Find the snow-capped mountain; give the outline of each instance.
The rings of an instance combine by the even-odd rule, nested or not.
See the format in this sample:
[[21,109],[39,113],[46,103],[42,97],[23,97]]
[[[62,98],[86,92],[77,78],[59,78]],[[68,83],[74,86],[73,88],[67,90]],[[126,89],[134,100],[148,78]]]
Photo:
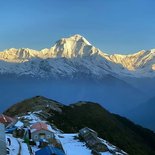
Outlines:
[[143,50],[131,55],[120,55],[116,54],[112,55],[108,55],[92,45],[83,37],[79,35],[75,35],[68,38],[63,38],[56,42],[54,46],[49,49],[45,49],[38,51],[26,48],[18,49],[11,48],[4,51],[0,53],[0,74],[17,74],[18,76],[29,75],[33,77],[37,77],[48,78],[52,77],[57,78],[68,77],[72,78],[76,77],[80,77],[81,73],[84,76],[94,77],[100,79],[107,75],[117,76],[136,77],[155,77],[155,49],[148,51]]
[[143,50],[131,55],[120,55],[116,54],[112,55],[109,56],[110,59],[109,60],[116,63],[121,64],[127,69],[128,69],[128,71],[132,72],[133,75],[140,77],[144,76],[146,77],[150,77],[155,75],[154,73],[155,69],[155,49],[152,49],[148,51]]

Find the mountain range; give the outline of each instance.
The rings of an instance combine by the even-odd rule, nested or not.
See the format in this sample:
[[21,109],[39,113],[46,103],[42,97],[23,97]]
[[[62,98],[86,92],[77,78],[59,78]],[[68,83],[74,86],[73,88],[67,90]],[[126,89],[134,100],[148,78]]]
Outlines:
[[155,49],[147,51],[143,50],[131,55],[123,55],[117,54],[109,55],[103,52],[89,43],[85,38],[79,35],[75,35],[68,38],[63,38],[56,42],[56,43],[53,47],[39,51],[26,48],[18,49],[13,48],[0,52],[0,74],[15,74],[19,76],[28,75],[33,77],[44,78],[75,78],[77,75],[82,74],[98,79],[102,79],[106,75],[111,75],[121,77],[155,77]]

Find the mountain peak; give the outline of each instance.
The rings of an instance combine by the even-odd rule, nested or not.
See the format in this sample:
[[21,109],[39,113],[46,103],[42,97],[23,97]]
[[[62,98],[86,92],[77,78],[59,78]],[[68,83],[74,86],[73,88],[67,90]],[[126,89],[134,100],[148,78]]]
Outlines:
[[78,34],[76,34],[70,37],[71,38],[72,38],[76,40],[77,41],[81,41],[88,45],[91,45],[87,39],[80,35]]
[[56,58],[57,57],[64,57],[68,58],[79,57],[87,56],[91,54],[91,50],[92,46],[84,37],[78,34],[72,36],[67,38],[63,38],[56,42],[56,44],[50,49]]
[[83,36],[79,34],[76,34],[71,36],[73,38],[77,38],[78,39],[85,38]]
[[73,35],[67,38],[62,38],[62,40],[68,41],[79,42],[83,43],[87,45],[91,45],[88,40],[79,34],[74,34],[76,35]]

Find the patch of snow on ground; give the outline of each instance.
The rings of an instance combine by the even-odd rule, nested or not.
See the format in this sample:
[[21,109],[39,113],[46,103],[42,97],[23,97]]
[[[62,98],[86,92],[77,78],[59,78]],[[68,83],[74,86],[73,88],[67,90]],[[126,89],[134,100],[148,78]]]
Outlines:
[[106,145],[109,150],[114,151],[116,155],[127,155],[127,153],[122,150],[121,150],[107,141],[100,138],[98,139],[102,140],[102,142]]
[[[6,134],[7,148],[9,148],[10,152],[9,151],[9,155],[18,155],[18,154],[20,150],[20,146],[16,138],[15,138],[10,134]],[[11,142],[10,146],[7,140],[8,137],[11,141]]]
[[20,121],[16,121],[18,122],[14,125],[17,127],[21,127],[25,125]]
[[103,152],[105,153],[101,153],[101,155],[113,155],[109,152]]
[[38,122],[42,122],[40,121],[42,120],[33,113],[29,113],[29,114],[24,116],[24,118],[29,120],[29,123],[33,124]]
[[26,143],[20,143],[21,145],[21,155],[30,155],[30,153],[28,149],[28,147]]
[[77,139],[74,138],[78,135],[76,134],[62,134],[56,137],[59,139],[63,146],[64,152],[65,150],[66,155],[91,155],[91,150],[85,146],[85,144],[81,142]]

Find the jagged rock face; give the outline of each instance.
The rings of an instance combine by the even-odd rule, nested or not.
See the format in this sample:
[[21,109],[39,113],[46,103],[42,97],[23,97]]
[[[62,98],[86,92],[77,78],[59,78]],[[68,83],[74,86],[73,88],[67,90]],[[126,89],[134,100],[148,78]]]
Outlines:
[[49,78],[53,77],[56,78],[66,78],[64,77],[74,78],[78,75],[81,76],[81,74],[86,77],[92,77],[98,79],[102,79],[104,76],[109,75],[123,77],[155,77],[155,49],[148,51],[143,50],[131,55],[120,55],[116,54],[112,55],[108,55],[90,44],[85,38],[79,35],[75,35],[68,38],[63,38],[56,42],[54,46],[49,49],[45,49],[38,51],[26,48],[18,49],[14,49],[14,48],[6,50],[0,53],[0,74],[16,74],[20,76],[26,75],[34,77]]

